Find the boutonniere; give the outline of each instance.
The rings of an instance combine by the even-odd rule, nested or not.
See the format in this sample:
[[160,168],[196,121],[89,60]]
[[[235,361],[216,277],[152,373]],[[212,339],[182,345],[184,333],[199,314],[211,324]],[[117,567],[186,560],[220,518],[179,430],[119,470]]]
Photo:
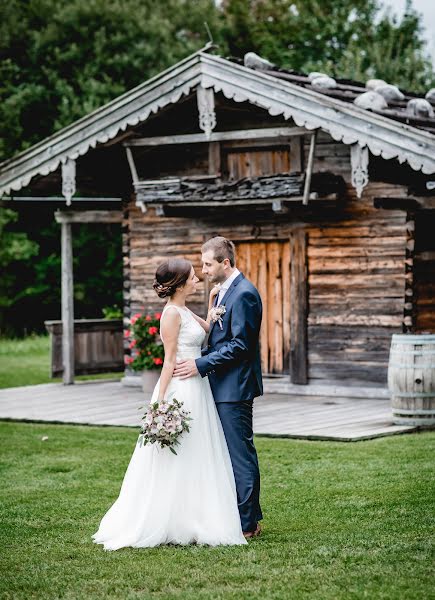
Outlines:
[[220,305],[210,309],[210,318],[213,323],[218,322],[221,329],[222,331],[223,327],[223,315],[226,313],[226,309],[224,305]]

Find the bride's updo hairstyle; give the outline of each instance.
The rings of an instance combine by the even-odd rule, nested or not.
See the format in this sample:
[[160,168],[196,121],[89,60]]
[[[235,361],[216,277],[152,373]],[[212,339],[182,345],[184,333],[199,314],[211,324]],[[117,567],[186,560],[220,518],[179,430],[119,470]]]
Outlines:
[[170,258],[159,265],[156,272],[153,287],[157,294],[161,298],[172,297],[178,288],[185,285],[191,273],[192,265],[190,262],[182,258]]

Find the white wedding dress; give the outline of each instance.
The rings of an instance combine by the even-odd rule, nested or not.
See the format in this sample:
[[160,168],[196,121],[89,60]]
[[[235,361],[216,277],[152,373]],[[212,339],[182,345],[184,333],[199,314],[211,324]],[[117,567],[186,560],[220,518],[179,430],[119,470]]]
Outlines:
[[[156,444],[148,444],[141,447],[137,444],[126,472],[118,498],[103,518],[97,532],[92,536],[95,542],[104,545],[105,550],[114,550],[124,547],[152,547],[164,544],[242,545],[247,543],[241,529],[233,471],[225,439],[208,380],[198,375],[184,380],[173,377],[167,391],[168,397],[175,396],[191,413],[190,431],[182,434],[175,456],[168,448],[161,448]],[[181,320],[176,359],[197,358],[201,355],[201,347],[206,333],[187,309],[167,305],[163,311],[162,320],[167,309],[178,310]],[[158,398],[159,381],[152,395],[152,402]]]

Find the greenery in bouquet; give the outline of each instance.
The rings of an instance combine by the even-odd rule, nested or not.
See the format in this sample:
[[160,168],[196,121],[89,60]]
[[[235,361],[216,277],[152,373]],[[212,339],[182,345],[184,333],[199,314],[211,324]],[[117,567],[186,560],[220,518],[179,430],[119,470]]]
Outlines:
[[160,369],[163,363],[164,355],[164,349],[159,334],[161,313],[147,314],[136,313],[130,320],[130,328],[124,332],[124,336],[130,340],[129,347],[131,351],[131,355],[125,357],[125,364],[136,371]]

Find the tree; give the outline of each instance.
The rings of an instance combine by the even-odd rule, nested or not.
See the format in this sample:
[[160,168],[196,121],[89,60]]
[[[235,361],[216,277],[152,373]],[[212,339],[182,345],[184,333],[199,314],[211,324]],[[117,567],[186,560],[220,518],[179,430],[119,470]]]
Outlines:
[[11,0],[0,5],[0,160],[6,159],[90,112],[180,60],[204,45],[207,38],[203,23],[206,19],[215,31],[219,12],[211,0],[166,0],[160,3],[149,0],[40,0]]
[[[383,10],[379,0],[179,0],[8,0],[0,3],[0,161],[9,158],[123,93],[202,47],[207,39],[203,23],[207,21],[222,55],[231,54],[240,57],[248,51],[254,51],[283,67],[300,71],[324,71],[333,76],[364,80],[369,77],[380,77],[405,89],[424,91],[435,84],[432,66],[424,54],[420,18],[409,1],[405,16],[399,21]],[[0,329],[6,320],[17,330],[24,327],[41,330],[44,318],[58,318],[60,307],[60,280],[59,233],[51,211],[39,207],[30,215],[21,209],[19,220],[9,211],[0,214],[0,266],[2,270],[0,289]],[[82,229],[74,236],[76,316],[100,316],[102,307],[120,302],[122,276],[120,236],[107,231]],[[98,262],[85,260],[91,248],[105,248],[107,253],[98,253]],[[96,271],[86,271],[93,262]]]
[[6,323],[4,318],[5,310],[12,306],[16,303],[23,290],[16,290],[16,277],[14,273],[14,269],[19,262],[25,262],[33,256],[37,255],[39,248],[38,244],[33,241],[29,240],[25,233],[11,231],[7,226],[16,221],[18,217],[17,213],[10,209],[0,206],[0,268],[2,272],[2,276],[0,280],[0,331],[4,331],[6,327]]
[[249,51],[254,51],[280,66],[302,72],[323,71],[333,76],[361,80],[371,77],[383,78],[406,89],[424,92],[435,82],[432,65],[424,53],[421,18],[413,9],[409,0],[404,16],[400,21],[382,8],[378,0],[226,0],[223,5],[224,17],[223,33],[231,52],[238,57]]

